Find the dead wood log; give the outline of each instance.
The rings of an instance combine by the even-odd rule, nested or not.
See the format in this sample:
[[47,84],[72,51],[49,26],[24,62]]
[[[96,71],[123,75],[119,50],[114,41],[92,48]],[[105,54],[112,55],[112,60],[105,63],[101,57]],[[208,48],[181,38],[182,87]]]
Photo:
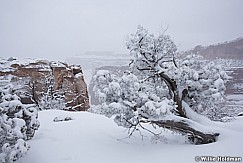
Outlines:
[[193,122],[189,121],[191,122],[187,122],[187,120],[176,121],[174,120],[159,120],[157,121],[153,120],[149,122],[153,123],[151,124],[156,124],[157,126],[165,128],[170,130],[177,131],[188,136],[188,138],[192,143],[197,144],[206,144],[215,142],[217,138],[220,134],[218,133],[205,133],[201,131],[199,131],[193,128],[188,124]]

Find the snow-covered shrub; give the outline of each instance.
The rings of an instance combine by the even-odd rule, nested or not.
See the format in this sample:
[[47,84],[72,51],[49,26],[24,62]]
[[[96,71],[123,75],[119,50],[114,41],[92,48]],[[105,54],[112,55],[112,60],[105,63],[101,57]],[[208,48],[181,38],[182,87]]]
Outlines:
[[116,115],[115,122],[119,125],[129,127],[138,123],[138,117],[141,115],[145,117],[150,117],[157,118],[161,116],[171,114],[175,108],[174,102],[165,97],[161,97],[160,94],[156,94],[157,91],[159,91],[158,87],[154,87],[145,81],[139,81],[137,77],[133,73],[126,72],[120,77],[115,75],[111,75],[109,71],[99,70],[93,79],[95,87],[94,88],[95,94],[102,104],[96,108],[100,110],[99,112],[109,117]]
[[24,105],[20,102],[20,98],[14,94],[13,86],[9,85],[4,88],[0,88],[0,123],[1,127],[0,132],[0,162],[12,162],[25,155],[29,147],[28,143],[25,141],[30,139],[34,136],[35,130],[37,130],[39,126],[39,122],[37,119],[37,108],[31,105]]

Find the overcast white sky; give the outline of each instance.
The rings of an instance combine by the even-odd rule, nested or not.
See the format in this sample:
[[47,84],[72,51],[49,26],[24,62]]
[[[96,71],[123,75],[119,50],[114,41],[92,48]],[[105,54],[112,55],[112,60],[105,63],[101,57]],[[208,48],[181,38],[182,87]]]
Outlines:
[[128,53],[124,46],[124,42],[127,35],[135,32],[138,25],[142,25],[153,33],[158,34],[162,29],[168,26],[168,30],[167,34],[170,34],[180,50],[189,49],[199,44],[204,45],[227,41],[243,36],[243,0],[0,0],[0,57],[7,58],[11,56],[20,58],[25,57],[54,59],[61,60],[69,56],[79,55],[87,51],[113,51],[117,53]]

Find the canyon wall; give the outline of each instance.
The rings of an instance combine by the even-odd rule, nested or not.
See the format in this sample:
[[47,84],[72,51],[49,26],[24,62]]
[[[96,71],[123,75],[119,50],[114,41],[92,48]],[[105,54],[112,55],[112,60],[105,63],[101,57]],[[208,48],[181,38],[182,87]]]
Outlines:
[[81,66],[77,65],[69,65],[65,63],[42,60],[36,60],[28,59],[18,60],[11,58],[7,59],[9,60],[0,59],[0,86],[4,86],[8,84],[12,84],[16,87],[16,92],[21,98],[22,103],[28,104],[32,104],[34,103],[40,106],[41,109],[57,109],[56,107],[62,107],[58,109],[63,109],[71,111],[86,111],[89,107],[89,99],[88,95],[87,86],[84,80],[83,74]]

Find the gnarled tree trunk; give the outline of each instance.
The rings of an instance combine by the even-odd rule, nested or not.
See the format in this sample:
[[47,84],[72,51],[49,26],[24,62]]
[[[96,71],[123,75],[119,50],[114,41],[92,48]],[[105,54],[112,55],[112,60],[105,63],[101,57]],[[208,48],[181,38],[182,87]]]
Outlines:
[[[217,137],[219,136],[219,133],[205,133],[201,131],[194,129],[190,124],[194,121],[190,121],[190,123],[189,124],[189,119],[186,114],[183,108],[182,104],[182,100],[179,96],[178,90],[177,87],[176,82],[170,78],[170,77],[163,73],[159,73],[159,77],[164,81],[168,87],[168,88],[173,94],[173,99],[174,101],[177,105],[177,110],[178,116],[183,117],[184,120],[180,121],[168,120],[164,120],[152,121],[150,122],[157,125],[160,127],[166,128],[172,130],[178,131],[180,132],[188,135],[188,139],[194,143],[197,144],[205,144],[215,142]],[[184,96],[183,94],[182,97]],[[198,122],[193,122],[196,123]]]
[[160,78],[164,81],[165,81],[166,85],[167,85],[169,90],[173,93],[173,99],[174,101],[177,105],[177,112],[179,115],[180,116],[186,118],[187,118],[187,117],[183,109],[182,105],[182,101],[179,96],[179,91],[178,93],[176,82],[170,78],[170,77],[163,73],[159,73]]

